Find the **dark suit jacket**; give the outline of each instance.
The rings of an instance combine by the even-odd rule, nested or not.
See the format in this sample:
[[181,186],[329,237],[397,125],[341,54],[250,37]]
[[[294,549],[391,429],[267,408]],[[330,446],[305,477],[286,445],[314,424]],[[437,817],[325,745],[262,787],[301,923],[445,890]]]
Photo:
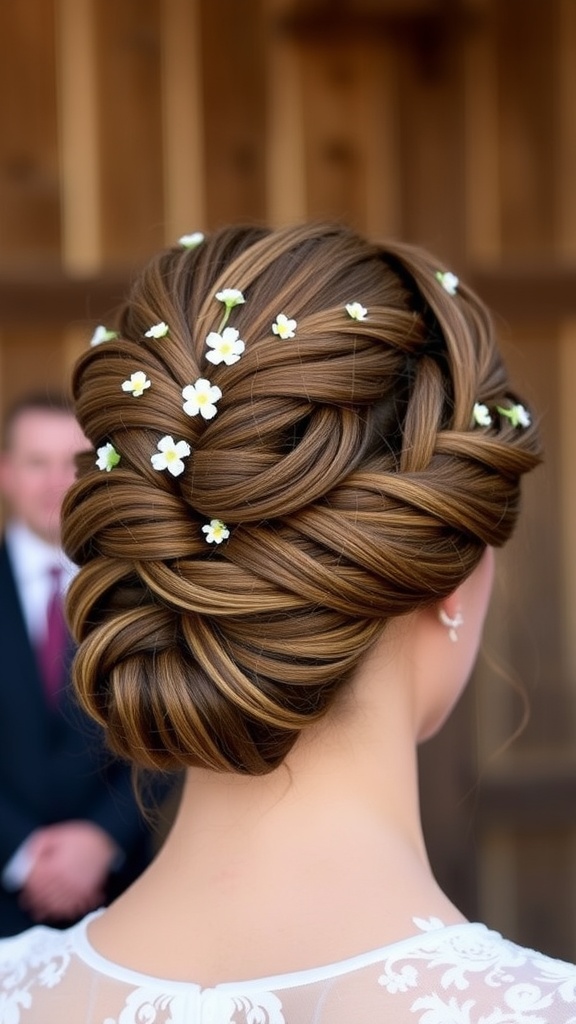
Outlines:
[[[50,710],[45,699],[34,653],[29,640],[6,546],[0,543],[0,872],[15,851],[33,830],[44,825],[75,819],[89,820],[101,826],[117,843],[126,855],[120,876],[114,880],[122,887],[134,878],[149,860],[149,835],[136,804],[133,793],[130,767],[114,758],[105,748],[101,731],[80,708],[69,685],[57,708]],[[0,885],[0,935],[13,934],[30,925],[31,921],[19,907],[17,894],[8,893]]]

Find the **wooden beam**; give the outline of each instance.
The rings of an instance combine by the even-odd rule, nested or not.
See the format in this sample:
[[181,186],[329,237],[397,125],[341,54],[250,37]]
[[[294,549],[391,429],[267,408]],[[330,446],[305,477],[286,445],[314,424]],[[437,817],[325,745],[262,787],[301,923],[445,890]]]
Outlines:
[[[23,276],[13,277],[5,273],[0,275],[0,324],[20,323],[37,324],[44,322],[64,324],[79,318],[89,320],[98,319],[113,312],[126,294],[132,274],[107,275],[88,279],[73,279],[62,275]],[[529,269],[470,270],[462,272],[462,276],[478,293],[499,318],[520,322],[524,320],[555,321],[576,315],[576,269],[539,268]]]
[[12,281],[3,276],[0,280],[0,323],[3,328],[12,325],[66,325],[78,320],[91,322],[109,319],[126,294],[129,284],[129,277],[102,277],[90,279],[69,279],[62,275],[28,280],[21,278]]
[[475,817],[478,825],[493,827],[504,825],[508,828],[528,829],[558,827],[573,827],[576,802],[576,776],[573,763],[554,766],[544,761],[537,769],[495,774],[492,778],[482,778],[479,783],[475,803]]
[[425,36],[429,46],[437,42],[440,35],[446,38],[454,38],[474,28],[478,23],[478,14],[470,10],[462,0],[399,0],[395,2],[360,4],[355,0],[353,4],[346,0],[317,0],[311,6],[308,0],[280,13],[276,19],[276,30],[307,42],[315,39],[325,41],[360,39],[373,41],[381,38],[394,39],[400,43],[425,44]]
[[576,270],[569,268],[538,267],[526,268],[470,269],[468,273],[463,272],[462,276],[476,291],[497,316],[516,321],[555,321],[576,314]]

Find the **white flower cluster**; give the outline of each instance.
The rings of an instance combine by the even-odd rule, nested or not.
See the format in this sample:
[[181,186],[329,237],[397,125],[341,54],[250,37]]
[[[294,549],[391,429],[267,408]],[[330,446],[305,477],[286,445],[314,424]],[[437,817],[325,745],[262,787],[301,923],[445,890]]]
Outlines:
[[[246,347],[236,328],[227,325],[232,310],[246,301],[241,289],[227,287],[215,293],[215,299],[224,305],[224,312],[217,330],[209,333],[206,339],[206,360],[214,365],[232,366],[242,357]],[[191,417],[199,415],[207,421],[217,415],[217,403],[222,397],[222,390],[206,378],[201,377],[182,389],[183,411]],[[176,440],[168,433],[157,442],[157,450],[150,457],[153,468],[159,472],[166,471],[176,478],[185,471],[185,460],[192,452],[190,444],[184,439]],[[141,398],[153,385],[144,370],[136,369],[121,384],[121,390],[135,398]],[[281,340],[293,339],[296,335],[297,320],[279,312],[271,326],[271,332]],[[112,444],[108,443],[97,450],[96,464],[100,470],[109,472],[119,464],[121,457]],[[219,544],[231,535],[223,520],[215,518],[201,528],[207,542]],[[144,337],[154,340],[162,340],[170,335],[170,327],[165,321],[159,321],[144,332]],[[349,317],[358,321],[366,320],[367,309],[358,301],[345,304],[345,310]],[[118,333],[99,325],[90,344],[95,345],[118,338]],[[179,238],[179,244],[186,249],[192,249],[202,244],[204,236],[200,231]]]
[[[501,416],[509,420],[513,427],[528,428],[531,424],[531,416],[527,409],[521,404],[514,404],[507,409],[496,405],[496,412]],[[488,427],[492,425],[493,421],[493,417],[487,404],[477,402],[474,406],[472,416],[473,425],[484,427]]]

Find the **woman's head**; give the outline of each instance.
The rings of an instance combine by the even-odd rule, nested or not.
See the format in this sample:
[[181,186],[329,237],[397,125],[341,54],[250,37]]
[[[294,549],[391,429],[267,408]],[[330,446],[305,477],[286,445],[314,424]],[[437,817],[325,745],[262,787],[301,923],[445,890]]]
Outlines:
[[[510,388],[484,307],[465,287],[439,274],[438,264],[423,252],[399,245],[377,246],[338,226],[306,226],[274,231],[229,227],[191,249],[180,246],[160,254],[142,273],[120,315],[117,336],[88,351],[75,367],[74,390],[78,420],[95,449],[109,447],[98,456],[103,469],[88,455],[64,508],[64,535],[67,552],[83,567],[71,590],[69,610],[79,646],[76,681],[85,706],[108,728],[112,748],[141,764],[166,768],[194,765],[259,774],[279,764],[303,728],[322,717],[389,619],[441,600],[456,589],[478,564],[486,545],[499,546],[509,538],[517,515],[520,477],[538,461],[536,433]],[[216,294],[236,289],[243,300],[230,307]]]

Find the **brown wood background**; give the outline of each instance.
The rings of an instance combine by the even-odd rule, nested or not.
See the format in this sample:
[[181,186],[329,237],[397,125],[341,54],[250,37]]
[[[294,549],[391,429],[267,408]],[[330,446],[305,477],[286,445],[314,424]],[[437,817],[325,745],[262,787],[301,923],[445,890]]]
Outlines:
[[[308,217],[340,218],[375,236],[392,235],[425,244],[477,287],[496,311],[511,365],[541,414],[548,462],[526,486],[526,515],[513,542],[503,554],[485,648],[473,685],[444,733],[423,750],[423,801],[429,844],[438,875],[464,909],[522,941],[576,960],[576,20],[575,0],[1,0],[0,22],[0,407],[30,387],[61,384],[96,323],[105,322],[135,268],[155,249],[189,231],[236,221],[283,223]],[[514,744],[508,742],[523,716],[516,684],[529,693],[530,723]]]

